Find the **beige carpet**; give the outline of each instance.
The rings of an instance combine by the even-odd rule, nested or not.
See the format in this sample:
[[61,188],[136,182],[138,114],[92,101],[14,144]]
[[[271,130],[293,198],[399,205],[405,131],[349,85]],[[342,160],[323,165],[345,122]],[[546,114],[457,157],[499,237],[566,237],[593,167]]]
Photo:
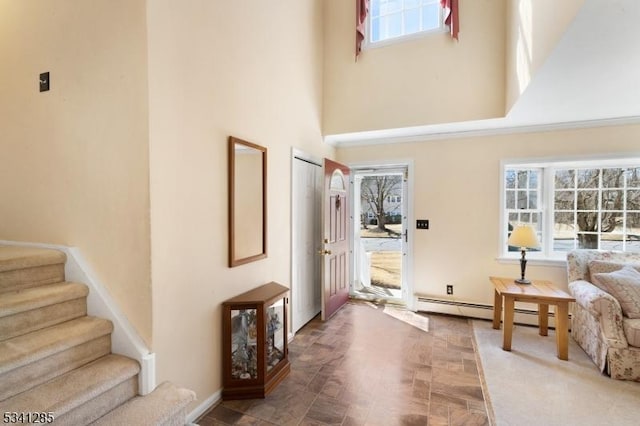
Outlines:
[[490,399],[498,426],[511,425],[515,426],[538,425],[548,426],[561,425],[599,426],[604,425],[640,425],[640,383],[613,380],[599,373],[596,367],[580,347],[570,338],[569,361],[561,361],[556,356],[555,331],[550,329],[547,337],[539,336],[537,328],[526,326],[515,326],[511,352],[502,351],[502,330],[493,330],[491,321],[473,320],[473,326]]
[[[0,413],[52,413],[45,420],[55,419],[56,425],[86,425],[98,419],[99,425],[138,425],[169,426],[185,424],[187,405],[196,399],[194,393],[166,382],[147,395],[137,397],[140,366],[136,360],[111,353],[112,321],[87,315],[88,286],[65,281],[64,265],[67,256],[61,251],[24,247],[0,246]],[[43,416],[30,418],[43,421]],[[5,417],[5,423],[12,419]]]

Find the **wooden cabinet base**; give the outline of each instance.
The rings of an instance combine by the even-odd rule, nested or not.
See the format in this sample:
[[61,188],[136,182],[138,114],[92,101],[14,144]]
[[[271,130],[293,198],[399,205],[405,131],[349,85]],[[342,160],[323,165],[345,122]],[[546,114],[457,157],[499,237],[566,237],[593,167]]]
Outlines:
[[273,375],[269,381],[263,385],[231,387],[225,387],[222,392],[222,399],[226,400],[251,399],[264,398],[273,391],[278,384],[287,377],[290,371],[290,365],[288,361],[279,371]]

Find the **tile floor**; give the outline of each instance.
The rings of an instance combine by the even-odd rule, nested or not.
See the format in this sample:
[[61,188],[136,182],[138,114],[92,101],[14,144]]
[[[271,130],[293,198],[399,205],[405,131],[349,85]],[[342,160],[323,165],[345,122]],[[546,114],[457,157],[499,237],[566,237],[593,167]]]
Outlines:
[[325,324],[316,318],[299,330],[289,347],[291,373],[266,399],[227,401],[220,403],[198,421],[201,426],[218,425],[351,425],[490,425],[474,348],[472,326],[467,319],[438,315],[415,314],[397,307],[380,305],[366,302],[350,302]]

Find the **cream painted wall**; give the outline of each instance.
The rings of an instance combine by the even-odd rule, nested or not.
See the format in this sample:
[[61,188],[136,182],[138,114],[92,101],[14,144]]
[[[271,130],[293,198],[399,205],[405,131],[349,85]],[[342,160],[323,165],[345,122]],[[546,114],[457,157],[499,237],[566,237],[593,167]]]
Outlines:
[[[148,156],[146,33],[145,0],[58,0],[54,2],[0,0],[0,164],[0,239],[77,246],[143,339],[151,345],[151,313]],[[51,91],[38,93],[39,73],[51,72]]]
[[506,65],[506,104],[508,111],[527,87],[530,81],[556,45],[586,0],[568,0],[560,2],[552,0],[507,0]]
[[[221,329],[222,301],[272,280],[290,286],[291,148],[295,147],[316,156],[333,156],[334,150],[323,143],[321,131],[322,83],[322,0],[292,1],[288,0],[231,2],[196,0],[181,2],[158,0],[147,3],[148,29],[151,205],[154,348],[157,354],[158,381],[170,380],[196,390],[200,403],[222,388]],[[227,138],[230,134],[268,148],[268,258],[234,268],[227,268]]]
[[352,1],[336,0],[325,0],[325,72],[323,129],[325,134],[331,134],[500,117],[504,116],[505,112],[505,0],[460,0],[460,26],[459,43],[451,39],[448,33],[438,33],[407,42],[363,51],[356,63],[354,59],[355,33],[355,7]]
[[[454,300],[493,304],[493,291],[488,279],[490,275],[518,277],[519,263],[504,264],[495,260],[499,254],[500,182],[500,162],[505,159],[534,158],[555,158],[591,155],[640,155],[640,125],[534,133],[433,141],[409,144],[400,144],[338,149],[337,160],[347,163],[354,162],[413,158],[415,167],[414,218],[430,220],[430,230],[413,230],[414,264],[414,293],[446,298],[446,284],[454,284]],[[527,265],[527,273],[529,277],[551,280],[566,289],[566,273],[564,267]]]
[[[0,158],[0,239],[46,242],[78,246],[157,356],[158,381],[171,380],[198,392],[198,404],[221,388],[221,302],[273,279],[289,286],[290,270],[291,147],[318,157],[334,157],[335,150],[321,142],[324,133],[497,116],[504,114],[504,64],[505,0],[462,0],[460,43],[451,42],[445,35],[365,52],[358,64],[353,63],[353,11],[340,0],[214,2],[210,1],[60,0],[55,2],[0,0],[0,142],[3,154]],[[342,162],[414,158],[416,170],[415,216],[431,219],[431,230],[415,232],[415,292],[443,296],[445,284],[454,284],[461,300],[491,303],[491,290],[486,278],[489,274],[517,274],[518,264],[497,264],[499,165],[500,159],[635,151],[640,126],[622,127],[462,139],[338,150]],[[269,258],[231,269],[227,265],[227,138],[230,134],[268,147]],[[564,268],[530,266],[531,274],[564,283]],[[457,71],[421,72],[431,63],[434,49],[441,64],[457,64]],[[37,93],[37,75],[46,70],[52,72],[52,91]],[[382,84],[380,98],[365,96],[370,83]],[[384,82],[378,69],[400,77]],[[448,95],[451,79],[460,82],[457,92]],[[357,70],[367,69],[361,82],[355,80]]]

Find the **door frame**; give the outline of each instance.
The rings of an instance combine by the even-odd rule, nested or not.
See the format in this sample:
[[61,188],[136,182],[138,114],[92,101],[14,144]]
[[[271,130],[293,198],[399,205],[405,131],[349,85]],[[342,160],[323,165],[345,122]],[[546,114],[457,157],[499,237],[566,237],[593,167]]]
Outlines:
[[414,159],[402,159],[390,160],[373,160],[362,162],[349,162],[345,163],[352,171],[349,178],[350,192],[351,223],[350,242],[350,287],[352,290],[356,279],[356,260],[354,242],[354,233],[356,229],[359,229],[355,212],[354,177],[358,169],[378,168],[407,167],[407,182],[403,191],[403,197],[406,197],[407,214],[406,215],[406,226],[408,242],[405,242],[406,256],[403,256],[402,273],[402,300],[410,311],[415,311],[415,299],[413,291],[413,253],[415,233],[415,229],[412,225],[414,222]]

